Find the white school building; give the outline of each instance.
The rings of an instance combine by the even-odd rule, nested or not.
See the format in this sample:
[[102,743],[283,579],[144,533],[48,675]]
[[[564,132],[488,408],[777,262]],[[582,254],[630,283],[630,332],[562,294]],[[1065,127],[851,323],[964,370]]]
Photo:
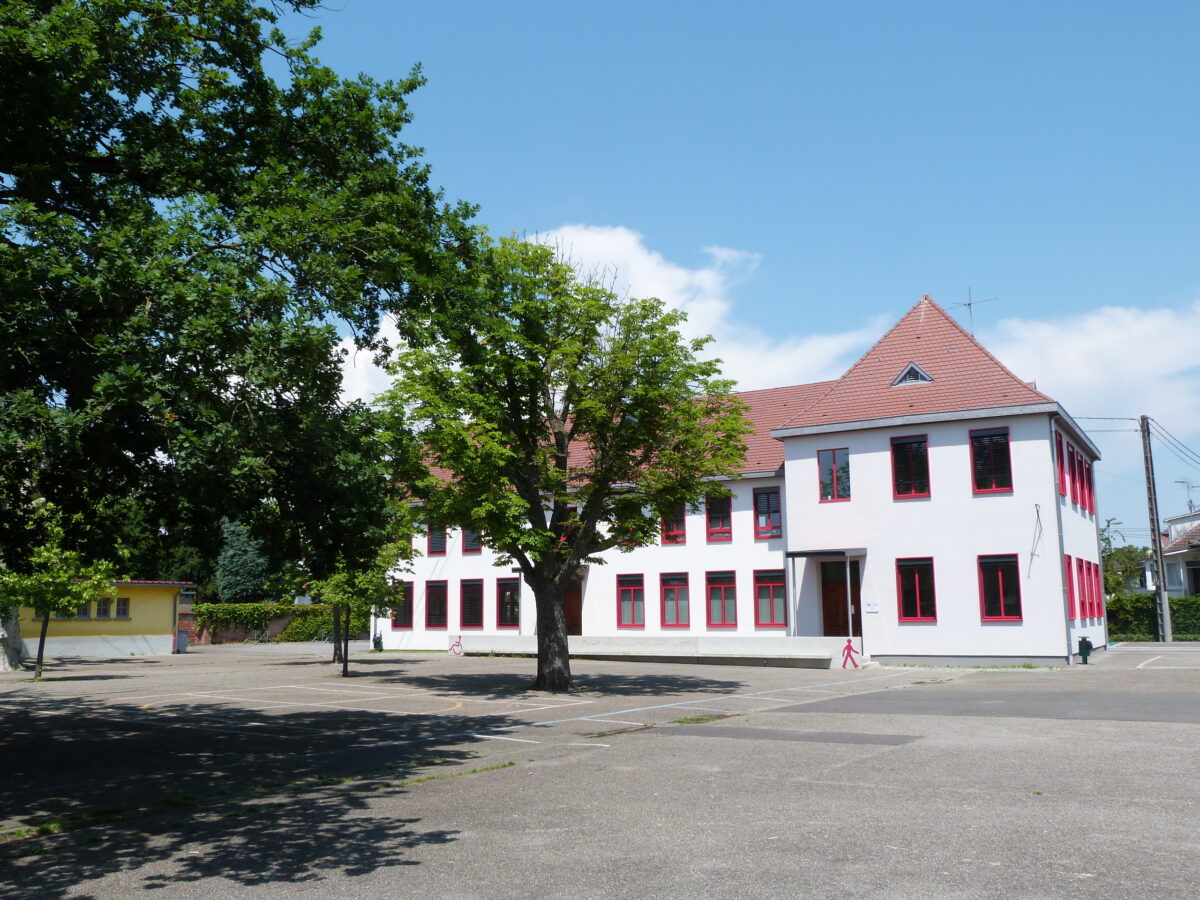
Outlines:
[[[856,659],[895,663],[1070,664],[1083,636],[1102,649],[1106,638],[1093,467],[1099,450],[1059,404],[1010,372],[926,296],[838,380],[742,393],[753,427],[741,476],[727,483],[733,498],[713,499],[664,523],[656,545],[604,553],[605,564],[585,566],[565,599],[571,654],[769,662],[775,664],[841,666],[848,639]],[[388,649],[445,649],[459,639],[465,652],[536,652],[534,593],[471,533],[436,531],[418,538],[419,558],[398,579],[397,608],[374,624]]]

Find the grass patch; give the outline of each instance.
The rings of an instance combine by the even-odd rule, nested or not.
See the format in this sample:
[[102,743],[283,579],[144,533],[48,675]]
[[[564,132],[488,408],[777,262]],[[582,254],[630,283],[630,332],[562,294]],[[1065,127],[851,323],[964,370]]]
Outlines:
[[672,720],[670,724],[688,725],[689,724],[703,724],[731,717],[727,715],[715,715],[711,716],[701,715],[699,716],[690,716]]

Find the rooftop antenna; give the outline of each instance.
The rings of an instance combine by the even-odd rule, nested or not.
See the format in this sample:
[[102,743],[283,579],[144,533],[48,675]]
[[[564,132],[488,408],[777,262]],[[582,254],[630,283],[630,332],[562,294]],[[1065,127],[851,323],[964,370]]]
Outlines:
[[1188,480],[1176,480],[1175,483],[1184,485],[1187,492],[1187,497],[1188,513],[1190,514],[1196,511],[1195,508],[1195,504],[1191,497],[1191,492],[1196,485],[1192,482]]
[[974,338],[973,311],[974,305],[995,301],[1000,297],[992,297],[977,301],[973,300],[970,287],[968,287],[968,301],[960,303],[952,304],[951,308],[965,307],[968,309],[970,326],[969,331],[970,335]]

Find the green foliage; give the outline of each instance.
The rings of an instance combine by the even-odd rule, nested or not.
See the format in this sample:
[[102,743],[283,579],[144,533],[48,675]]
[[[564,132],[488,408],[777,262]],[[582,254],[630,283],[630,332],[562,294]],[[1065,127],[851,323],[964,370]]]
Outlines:
[[1100,531],[1104,590],[1107,595],[1113,595],[1125,592],[1140,584],[1149,548],[1129,545],[1115,546],[1115,538],[1125,538],[1116,527],[1120,522],[1110,517]]
[[[1109,635],[1111,640],[1154,640],[1157,630],[1156,622],[1155,595],[1146,593],[1117,595],[1106,600]],[[1173,637],[1178,640],[1200,640],[1200,596],[1171,597],[1170,603]]]
[[0,614],[6,614],[17,606],[29,607],[45,619],[60,617],[73,618],[81,605],[116,597],[113,566],[106,562],[87,562],[79,551],[71,549],[65,544],[64,530],[61,513],[51,503],[38,503],[26,523],[28,528],[35,533],[32,552],[23,570],[0,568]]
[[[466,207],[445,208],[415,150],[399,140],[410,118],[406,97],[422,83],[417,71],[397,83],[341,78],[310,55],[317,36],[294,47],[274,26],[280,9],[315,9],[319,0],[60,0],[5,0],[0,12],[0,329],[10,340],[0,363],[0,553],[11,566],[33,552],[20,511],[42,496],[63,508],[68,534],[102,552],[106,531],[90,514],[111,498],[131,497],[154,508],[147,536],[160,526],[212,541],[221,514],[254,522],[274,558],[308,558],[310,571],[324,578],[348,554],[369,559],[386,539],[390,484],[372,414],[360,404],[341,403],[340,326],[363,348],[383,350],[376,333],[382,316],[391,314],[405,335],[415,332],[432,305],[453,294],[475,243]],[[263,65],[266,57],[285,76],[277,82]]]
[[392,369],[397,381],[383,402],[402,432],[411,413],[430,461],[453,472],[451,480],[429,477],[419,485],[429,519],[481,531],[485,543],[517,560],[527,573],[552,561],[557,574],[610,547],[642,546],[657,539],[659,519],[683,504],[697,505],[706,492],[721,493],[711,479],[734,473],[744,454],[743,436],[749,431],[740,403],[727,394],[731,383],[719,379],[718,363],[697,358],[708,340],[685,340],[678,331],[685,317],[653,299],[622,299],[595,281],[583,280],[548,247],[505,239],[490,248],[473,306],[443,323],[444,338],[401,354]]
[[261,603],[266,599],[268,592],[269,562],[262,552],[260,542],[253,538],[248,527],[240,523],[226,521],[223,525],[224,545],[218,558],[216,572],[218,593],[222,603]]
[[[281,633],[272,640],[279,642],[314,641],[330,637],[333,632],[332,612],[330,606],[313,604],[309,606],[296,606],[292,608],[293,618]],[[362,611],[352,611],[351,620],[351,634],[356,635],[370,631],[370,615]]]
[[248,630],[264,630],[271,620],[291,615],[299,608],[289,603],[248,603],[195,603],[193,609],[198,625],[209,629],[224,626],[238,627]]

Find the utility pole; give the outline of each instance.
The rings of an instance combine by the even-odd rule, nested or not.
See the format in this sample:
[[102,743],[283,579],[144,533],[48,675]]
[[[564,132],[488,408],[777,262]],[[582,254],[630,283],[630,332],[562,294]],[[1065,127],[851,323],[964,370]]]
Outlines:
[[1155,578],[1157,588],[1156,603],[1158,633],[1159,641],[1172,642],[1172,636],[1169,601],[1161,539],[1148,416],[1143,414],[1140,418],[1140,426],[1145,466],[1152,547],[1154,556]]

